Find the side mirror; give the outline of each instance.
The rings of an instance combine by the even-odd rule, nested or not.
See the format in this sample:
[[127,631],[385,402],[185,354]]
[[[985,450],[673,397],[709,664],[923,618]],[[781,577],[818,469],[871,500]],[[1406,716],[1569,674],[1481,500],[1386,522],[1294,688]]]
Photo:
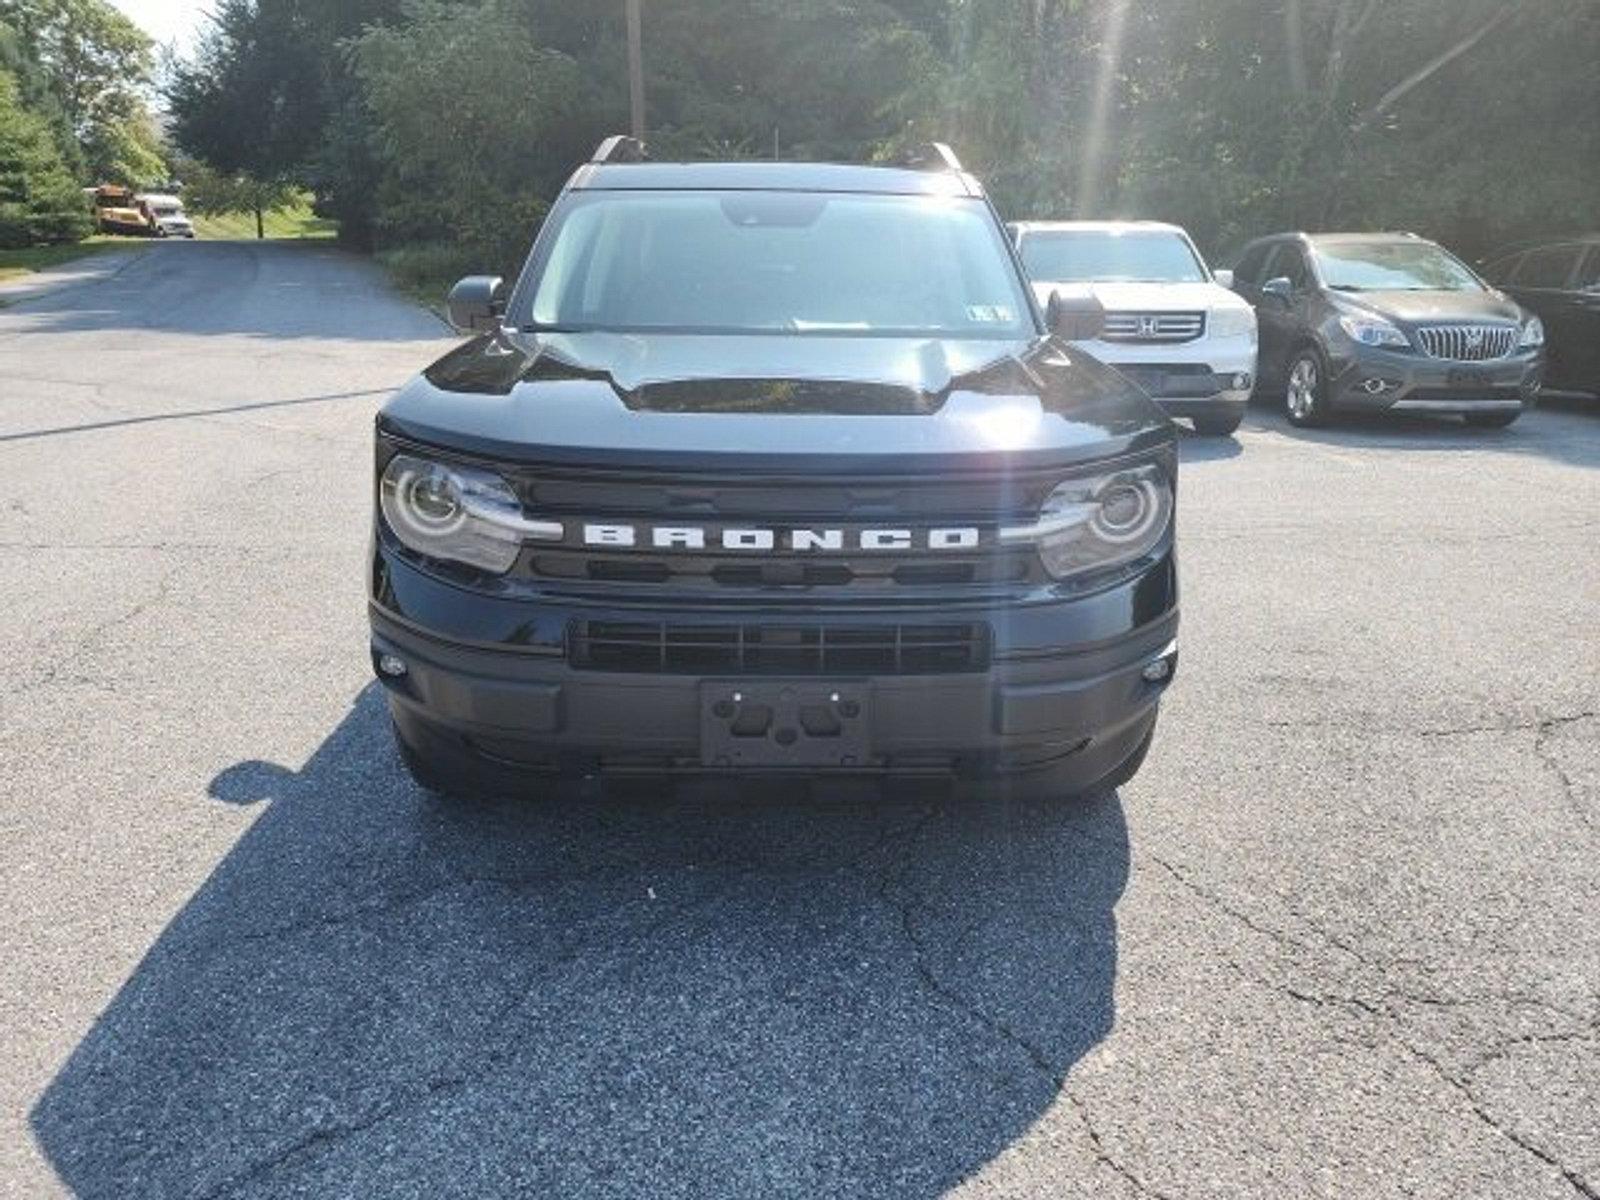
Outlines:
[[1282,307],[1287,308],[1292,305],[1293,293],[1293,288],[1288,278],[1279,276],[1268,280],[1260,286],[1263,297],[1273,297]]
[[1231,290],[1234,286],[1234,272],[1230,269],[1223,268],[1213,272],[1214,279],[1217,284],[1223,287]]
[[1090,340],[1098,337],[1104,328],[1105,310],[1098,298],[1091,295],[1071,296],[1053,290],[1046,307],[1046,319],[1050,332],[1068,341]]
[[447,308],[450,324],[464,334],[492,332],[498,328],[504,307],[502,292],[503,279],[498,276],[468,276],[457,282],[448,293]]

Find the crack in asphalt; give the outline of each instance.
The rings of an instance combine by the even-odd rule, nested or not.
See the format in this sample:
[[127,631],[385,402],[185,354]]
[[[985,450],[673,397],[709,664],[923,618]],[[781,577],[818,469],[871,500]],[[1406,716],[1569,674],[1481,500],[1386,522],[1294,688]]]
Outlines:
[[1590,832],[1596,832],[1595,814],[1580,792],[1579,786],[1551,748],[1550,744],[1557,729],[1565,725],[1584,720],[1595,719],[1596,712],[1588,712],[1565,718],[1547,720],[1539,723],[1534,739],[1533,748],[1535,754],[1561,785],[1564,801],[1576,819]]
[[[153,593],[119,614],[97,622],[84,631],[69,638],[70,646],[56,661],[48,664],[36,679],[16,683],[10,693],[13,698],[44,689],[62,680],[64,672],[97,641],[116,629],[132,622],[170,597],[177,577],[187,564],[180,561],[168,568],[161,576]],[[67,681],[111,692],[117,690],[104,680],[78,675]]]
[[[881,876],[877,891],[878,898],[898,916],[901,933],[910,950],[909,962],[923,988],[939,1001],[947,1011],[980,1027],[997,1041],[1017,1051],[1040,1077],[1058,1094],[1066,1098],[1082,1126],[1096,1161],[1123,1179],[1140,1194],[1162,1200],[1172,1200],[1171,1196],[1153,1185],[1112,1153],[1083,1099],[1067,1086],[1069,1071],[1061,1069],[1044,1050],[1004,1020],[988,1012],[941,979],[928,960],[927,946],[917,926],[915,910],[928,907],[926,900],[904,882],[904,863],[896,874],[891,863]],[[903,840],[909,844],[941,810],[935,807],[906,831]],[[1084,840],[1097,843],[1101,840],[1084,834]]]
[[[198,1185],[190,1194],[193,1200],[211,1200],[237,1190],[294,1161],[309,1157],[424,1105],[435,1096],[463,1088],[494,1073],[509,1059],[515,1044],[510,1026],[530,997],[533,983],[559,969],[577,963],[600,935],[578,939],[558,953],[525,972],[501,1004],[482,1021],[482,1040],[493,1043],[475,1051],[471,1068],[432,1076],[348,1119],[318,1125],[287,1140],[214,1183]],[[721,884],[639,928],[629,939],[633,944],[624,952],[615,939],[606,943],[611,954],[601,970],[616,970],[668,928],[722,899],[736,882],[751,872],[744,869],[729,873]],[[460,878],[431,890],[438,892],[462,883]],[[403,911],[403,902],[390,911]]]
[[[1435,1056],[1403,1035],[1397,1027],[1403,1019],[1390,1002],[1396,998],[1424,1004],[1436,1002],[1430,999],[1410,996],[1401,990],[1388,988],[1377,1002],[1357,995],[1331,995],[1269,980],[1229,962],[1245,979],[1319,1008],[1352,1009],[1377,1020],[1388,1039],[1428,1067],[1461,1097],[1480,1121],[1532,1157],[1557,1170],[1577,1193],[1589,1200],[1600,1200],[1600,1190],[1538,1142],[1496,1120],[1474,1093],[1468,1080],[1454,1074]],[[1186,875],[1156,855],[1149,857],[1184,887],[1216,909],[1259,934],[1293,950],[1309,953],[1314,949],[1281,931],[1272,929],[1188,879]],[[1469,1077],[1520,1042],[1594,1040],[1587,1035],[1564,1031],[1511,1039],[1468,1070]],[[1382,969],[1351,948],[1331,939],[1328,944],[1352,953],[1366,966]],[[1322,937],[1326,932],[1313,924],[1309,926]],[[1551,1005],[1536,1002],[1553,1011],[1563,1011]],[[1301,969],[1312,970],[1302,962]]]
[[[538,979],[579,961],[601,934],[578,939],[525,974],[508,993],[505,1002],[483,1020],[483,1039],[495,1043],[476,1052],[472,1068],[435,1075],[345,1120],[321,1124],[282,1143],[219,1180],[198,1186],[190,1195],[196,1200],[210,1200],[237,1190],[294,1161],[310,1157],[428,1103],[434,1097],[463,1088],[494,1073],[509,1057],[514,1043],[510,1027]],[[443,893],[463,887],[489,885],[519,891],[548,884],[614,874],[620,869],[646,869],[651,865],[619,851],[620,862],[577,875],[456,875],[424,888],[394,894],[377,903],[240,937],[240,941],[284,936],[370,918],[392,917]],[[720,882],[684,905],[639,928],[631,935],[632,947],[624,951],[614,938],[606,942],[610,954],[600,970],[617,970],[666,930],[725,897],[738,881],[763,869],[766,864],[753,860],[725,873]],[[930,805],[911,822],[887,825],[860,853],[846,860],[844,866],[857,867],[896,842],[912,838],[939,809]]]

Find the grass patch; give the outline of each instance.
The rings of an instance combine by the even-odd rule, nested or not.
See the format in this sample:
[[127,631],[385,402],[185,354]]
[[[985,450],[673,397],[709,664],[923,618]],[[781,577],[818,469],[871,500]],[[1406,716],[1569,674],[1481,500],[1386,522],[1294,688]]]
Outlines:
[[[316,216],[307,204],[263,213],[264,232],[267,238],[284,239],[331,238],[337,234],[337,224],[334,220]],[[254,213],[191,214],[197,237],[204,239],[253,239],[257,236]]]
[[0,282],[22,278],[46,268],[95,254],[120,249],[136,249],[146,244],[140,239],[97,234],[81,242],[35,246],[15,249],[0,249]]
[[401,290],[431,310],[443,314],[445,298],[451,286],[462,277],[476,272],[480,264],[470,251],[458,246],[445,243],[420,243],[380,251],[374,256]]

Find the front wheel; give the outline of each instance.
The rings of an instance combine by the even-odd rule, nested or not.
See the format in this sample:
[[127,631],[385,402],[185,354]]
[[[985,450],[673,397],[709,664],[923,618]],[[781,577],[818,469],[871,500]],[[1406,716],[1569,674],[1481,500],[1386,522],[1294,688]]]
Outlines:
[[1296,352],[1289,361],[1285,397],[1285,413],[1290,424],[1299,427],[1312,427],[1324,424],[1328,416],[1327,384],[1321,355],[1314,348],[1306,347]]
[[1520,417],[1520,412],[1499,412],[1495,413],[1484,413],[1466,414],[1465,421],[1469,427],[1480,428],[1504,428],[1509,426]]

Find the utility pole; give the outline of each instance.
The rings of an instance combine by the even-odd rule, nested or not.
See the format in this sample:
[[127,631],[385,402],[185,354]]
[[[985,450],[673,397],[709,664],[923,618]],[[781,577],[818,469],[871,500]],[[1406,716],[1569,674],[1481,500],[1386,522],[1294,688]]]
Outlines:
[[634,138],[643,140],[645,136],[645,120],[642,63],[641,14],[641,0],[626,0],[626,14],[630,87],[631,133]]

